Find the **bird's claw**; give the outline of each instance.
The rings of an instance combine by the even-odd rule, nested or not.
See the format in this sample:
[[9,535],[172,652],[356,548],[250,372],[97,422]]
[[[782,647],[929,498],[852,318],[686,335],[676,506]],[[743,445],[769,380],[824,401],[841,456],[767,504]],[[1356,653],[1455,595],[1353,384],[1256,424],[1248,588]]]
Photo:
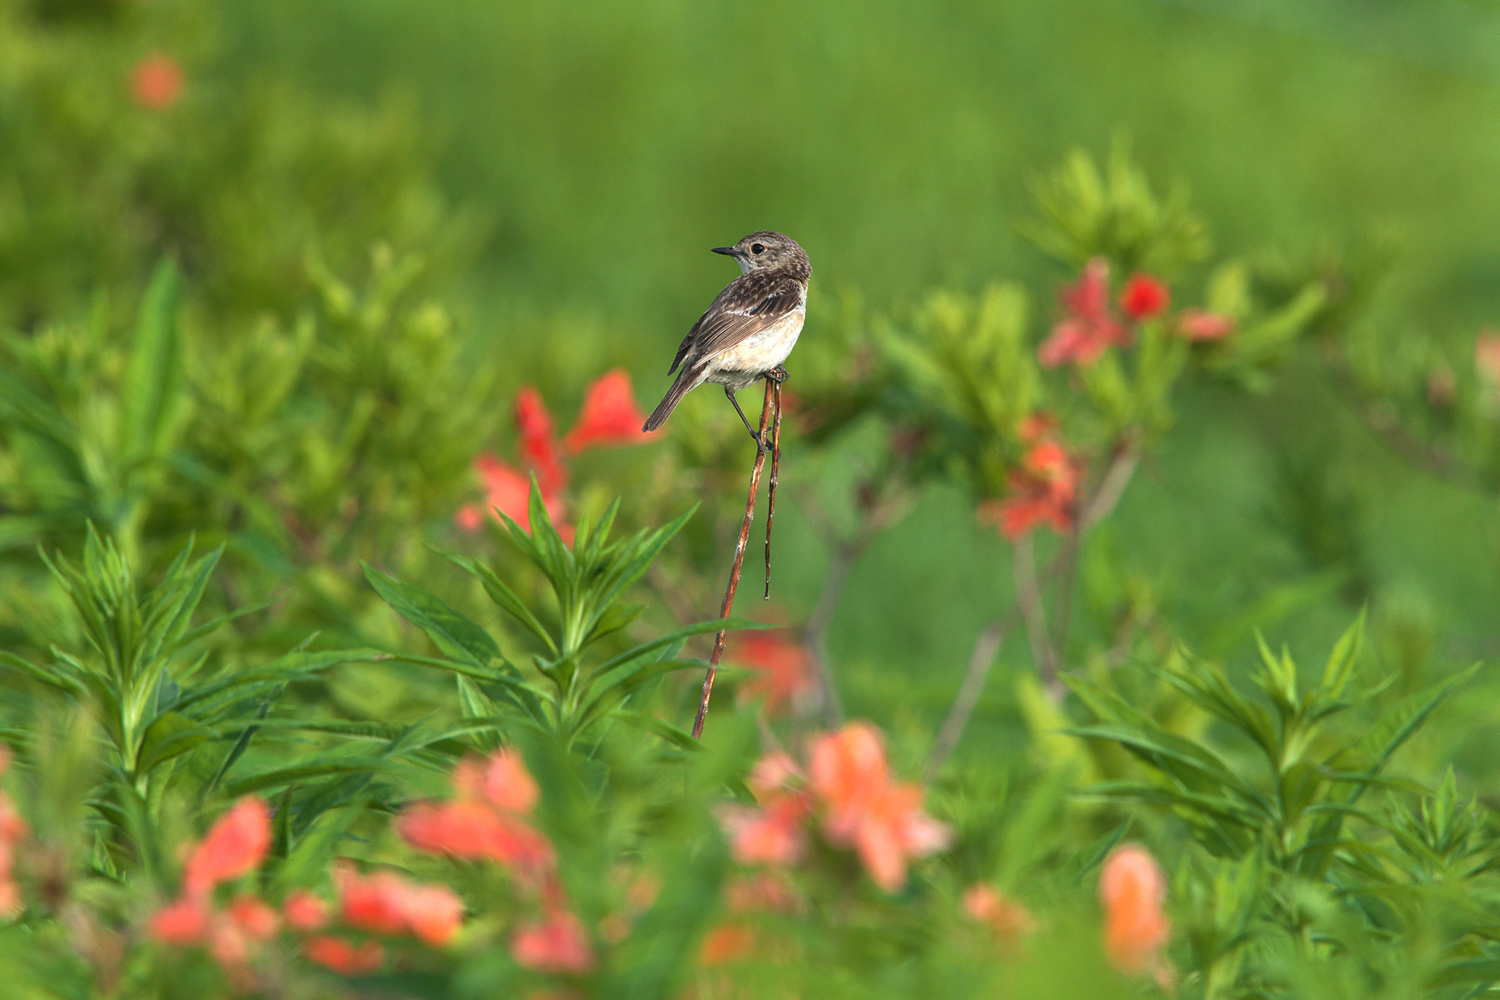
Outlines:
[[783,366],[779,365],[766,372],[766,378],[775,383],[780,384],[784,382],[789,378],[789,374]]

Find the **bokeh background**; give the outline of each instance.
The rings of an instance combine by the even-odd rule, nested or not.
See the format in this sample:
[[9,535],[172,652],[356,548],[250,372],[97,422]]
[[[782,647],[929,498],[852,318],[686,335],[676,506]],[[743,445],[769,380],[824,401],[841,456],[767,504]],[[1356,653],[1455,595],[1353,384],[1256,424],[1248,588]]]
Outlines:
[[[125,3],[6,3],[8,23],[29,25],[0,67],[13,83],[45,63],[54,98],[0,106],[7,188],[0,188],[4,317],[22,331],[86,314],[111,295],[122,325],[172,235],[113,212],[97,145],[28,142],[36,118],[132,131],[130,156],[169,166],[153,175],[157,203],[186,204],[223,183],[209,279],[240,267],[254,277],[209,288],[200,326],[241,324],[289,286],[277,264],[236,249],[234,234],[285,221],[286,259],[301,260],[304,221],[335,265],[362,259],[371,236],[419,247],[432,264],[423,280],[452,316],[465,359],[495,368],[484,447],[507,441],[513,391],[538,385],[556,413],[573,414],[590,378],[622,366],[649,407],[680,336],[732,271],[707,250],[760,227],[784,230],[808,248],[816,276],[805,342],[817,341],[850,297],[896,316],[936,285],[970,292],[1002,276],[1045,290],[1072,277],[1020,235],[1035,179],[1075,147],[1099,156],[1123,141],[1161,190],[1181,188],[1212,228],[1215,247],[1269,261],[1337,260],[1362,277],[1353,328],[1394,353],[1471,369],[1475,336],[1500,316],[1500,4],[1486,0],[1045,0],[830,3],[655,0],[591,4],[269,0],[196,9],[159,0]],[[1312,354],[1292,356],[1264,393],[1196,382],[1181,398],[1177,421],[1090,547],[1103,571],[1138,577],[1174,633],[1199,650],[1248,663],[1255,629],[1314,657],[1367,605],[1383,661],[1424,676],[1500,652],[1500,532],[1493,489],[1451,482],[1391,452]],[[928,733],[950,700],[976,631],[1011,599],[1002,540],[975,522],[972,498],[956,487],[928,485],[915,511],[861,557],[829,633],[849,713]],[[804,619],[822,581],[828,553],[791,490],[781,513],[776,615]],[[159,50],[178,54],[185,79],[178,125],[134,121],[116,96],[137,61]],[[1032,669],[1023,642],[1007,646],[963,754],[996,753],[1020,727],[1005,674]],[[1477,724],[1444,749],[1486,773],[1491,740]],[[330,157],[277,157],[324,134],[356,165],[320,174]],[[746,450],[715,392],[683,404]],[[707,497],[710,519],[735,519],[738,485]],[[304,196],[316,201],[307,219],[262,217]],[[40,536],[29,528],[6,540],[17,567]],[[783,471],[793,485],[814,475],[791,447]],[[192,123],[228,136],[199,142]],[[191,237],[183,270],[195,281]]]

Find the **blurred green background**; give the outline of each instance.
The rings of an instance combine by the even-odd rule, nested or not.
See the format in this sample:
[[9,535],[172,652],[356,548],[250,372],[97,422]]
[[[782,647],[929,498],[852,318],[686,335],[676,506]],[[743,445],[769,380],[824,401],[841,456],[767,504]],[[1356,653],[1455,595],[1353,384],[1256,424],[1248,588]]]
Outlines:
[[[410,108],[444,195],[479,236],[473,264],[446,291],[473,357],[497,361],[496,421],[502,424],[515,386],[538,383],[557,413],[572,414],[586,382],[610,366],[627,367],[646,406],[666,387],[665,369],[680,336],[733,271],[706,250],[758,228],[782,229],[806,246],[814,266],[814,303],[804,342],[817,339],[841,294],[897,314],[933,285],[973,291],[1002,276],[1045,288],[1070,277],[1018,235],[1035,177],[1076,146],[1101,155],[1121,136],[1157,184],[1183,186],[1225,250],[1299,262],[1336,254],[1381,274],[1356,321],[1383,343],[1433,345],[1468,365],[1474,336],[1500,312],[1500,3],[1418,0],[1359,3],[1328,0],[1047,0],[830,3],[657,0],[584,4],[270,0],[230,5],[214,35],[216,87],[235,89],[283,78],[358,106],[386,102]],[[1080,611],[1109,574],[1139,579],[1174,630],[1203,650],[1248,659],[1254,625],[1314,657],[1368,604],[1385,667],[1424,673],[1500,653],[1500,541],[1493,494],[1445,483],[1391,455],[1357,420],[1318,366],[1303,357],[1259,398],[1200,384],[1183,399],[1179,421],[1089,551]],[[928,733],[956,685],[975,633],[1011,597],[1002,544],[957,490],[935,488],[859,562],[830,635],[850,713]],[[803,618],[820,585],[827,556],[789,491],[781,533],[778,602],[789,618]],[[1015,731],[1009,684],[993,682],[980,711],[989,736]],[[1023,643],[1002,651],[1010,670],[1030,670]],[[705,391],[684,406],[717,411],[723,401]],[[794,448],[783,473],[794,483],[803,474]],[[988,753],[987,740],[969,739],[964,752]],[[1460,747],[1479,767],[1484,747]],[[341,192],[355,212],[362,191]]]
[[[644,399],[665,386],[664,367],[679,336],[732,271],[705,250],[756,228],[780,228],[804,243],[815,266],[815,296],[857,287],[868,301],[895,308],[933,283],[972,289],[999,275],[1058,280],[1065,276],[1016,234],[1034,174],[1076,145],[1100,153],[1122,132],[1154,179],[1186,186],[1222,246],[1260,248],[1296,259],[1334,250],[1389,259],[1387,278],[1362,319],[1390,336],[1468,342],[1500,307],[1500,3],[1433,2],[1043,0],[832,3],[647,0],[588,5],[370,0],[304,3],[243,4],[230,42],[246,74],[276,64],[349,97],[409,89],[440,136],[443,181],[456,200],[475,206],[493,228],[465,294],[475,337],[513,362],[515,378],[573,385],[608,363],[628,366]],[[1360,603],[1433,637],[1443,662],[1500,654],[1494,499],[1444,484],[1392,458],[1348,413],[1314,369],[1300,369],[1260,400],[1203,389],[1187,399],[1177,430],[1129,493],[1106,542],[1143,575],[1160,576],[1161,599],[1199,642],[1236,611],[1311,654],[1331,641]],[[938,491],[860,563],[831,637],[856,712],[882,717],[944,705],[976,631],[1009,590],[998,541],[974,526],[965,499]],[[785,528],[780,598],[795,608],[814,598],[824,556],[791,502]],[[1330,568],[1357,578],[1317,584]],[[564,336],[543,317],[574,319]]]

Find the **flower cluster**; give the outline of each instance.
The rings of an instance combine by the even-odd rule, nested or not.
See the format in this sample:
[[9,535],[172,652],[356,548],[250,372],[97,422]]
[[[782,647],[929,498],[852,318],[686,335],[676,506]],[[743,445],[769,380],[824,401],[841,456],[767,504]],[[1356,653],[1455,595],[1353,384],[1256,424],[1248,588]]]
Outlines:
[[517,751],[502,748],[484,762],[464,761],[456,767],[452,782],[455,797],[444,802],[422,802],[406,808],[395,823],[398,834],[416,849],[464,860],[495,862],[510,871],[524,889],[533,890],[540,900],[542,917],[516,929],[511,941],[512,955],[521,966],[542,972],[577,974],[590,970],[595,960],[583,923],[569,909],[555,870],[555,852],[550,842],[528,819],[540,797],[538,788]]
[[[1068,362],[1082,366],[1093,364],[1112,346],[1127,347],[1132,343],[1134,325],[1166,316],[1170,303],[1170,293],[1166,285],[1152,275],[1141,273],[1134,275],[1125,283],[1119,298],[1119,310],[1125,315],[1123,320],[1110,303],[1109,260],[1097,256],[1087,263],[1077,282],[1062,289],[1059,297],[1064,317],[1055,324],[1049,336],[1038,348],[1038,360],[1045,367],[1052,368]],[[1235,325],[1231,318],[1201,309],[1190,308],[1180,311],[1170,329],[1191,341],[1205,341],[1223,338],[1233,332]]]
[[1009,493],[1004,499],[988,501],[980,506],[977,513],[980,521],[995,523],[1006,538],[1014,542],[1040,524],[1048,524],[1061,534],[1071,529],[1077,503],[1081,463],[1057,440],[1055,422],[1045,415],[1033,415],[1022,422],[1018,436],[1026,448],[1020,466],[1008,474]]
[[557,441],[552,417],[537,389],[525,387],[517,395],[515,409],[522,466],[510,465],[487,451],[476,456],[473,464],[486,493],[484,504],[465,504],[455,515],[455,523],[464,530],[475,531],[482,525],[486,514],[498,510],[530,531],[528,504],[530,476],[534,475],[547,512],[566,537],[570,532],[562,522],[563,509],[562,496],[569,477],[564,459],[591,447],[636,445],[652,438],[640,430],[645,418],[635,401],[629,374],[622,369],[614,369],[590,384],[575,424],[561,443]]
[[948,846],[949,828],[925,814],[921,786],[894,781],[878,731],[867,723],[857,722],[815,740],[805,778],[794,760],[784,754],[772,753],[759,762],[749,782],[758,802],[758,807],[730,806],[721,814],[736,859],[744,864],[795,865],[806,849],[805,820],[819,816],[822,835],[830,845],[852,848],[875,884],[890,893],[905,885],[909,860],[934,853]]
[[345,975],[378,970],[384,959],[384,945],[371,937],[356,941],[327,932],[336,916],[344,931],[388,937],[412,937],[436,948],[450,944],[462,926],[463,904],[456,894],[446,886],[417,883],[389,871],[363,876],[345,861],[335,865],[332,876],[338,896],[336,908],[304,889],[289,895],[280,914],[252,892],[240,892],[222,907],[215,902],[215,890],[255,872],[267,856],[271,839],[271,812],[264,801],[251,796],[234,805],[188,853],[178,898],[152,915],[148,931],[155,941],[177,947],[204,946],[235,983],[250,983],[250,966],[265,944],[285,928],[308,935],[301,945],[306,958]]
[[1109,960],[1118,970],[1133,975],[1151,974],[1166,989],[1172,980],[1172,971],[1162,953],[1170,935],[1170,923],[1164,912],[1166,885],[1165,875],[1152,855],[1141,845],[1126,844],[1113,851],[1106,860],[1101,873],[1099,892],[1105,915],[1104,943]]
[[249,965],[264,943],[278,934],[281,920],[273,908],[252,893],[240,893],[224,907],[217,906],[213,895],[219,886],[239,880],[259,868],[269,849],[271,840],[270,811],[264,800],[252,797],[241,800],[222,816],[188,854],[178,898],[152,915],[149,926],[150,936],[162,943],[179,947],[204,946],[233,979],[243,981],[248,975]]

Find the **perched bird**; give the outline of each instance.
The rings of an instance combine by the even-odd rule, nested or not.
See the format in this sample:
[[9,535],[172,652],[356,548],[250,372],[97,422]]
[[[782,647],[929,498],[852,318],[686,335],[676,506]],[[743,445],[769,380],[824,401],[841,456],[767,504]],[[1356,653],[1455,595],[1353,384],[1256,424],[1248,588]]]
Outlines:
[[668,374],[681,370],[668,392],[643,425],[646,432],[660,428],[687,392],[705,382],[721,385],[760,450],[766,446],[741,409],[734,393],[767,376],[778,382],[787,376],[780,367],[793,349],[804,323],[810,264],[804,250],[794,241],[778,232],[762,231],[747,235],[733,246],[713,248],[714,252],[734,257],[743,273],[724,288],[683,339]]

